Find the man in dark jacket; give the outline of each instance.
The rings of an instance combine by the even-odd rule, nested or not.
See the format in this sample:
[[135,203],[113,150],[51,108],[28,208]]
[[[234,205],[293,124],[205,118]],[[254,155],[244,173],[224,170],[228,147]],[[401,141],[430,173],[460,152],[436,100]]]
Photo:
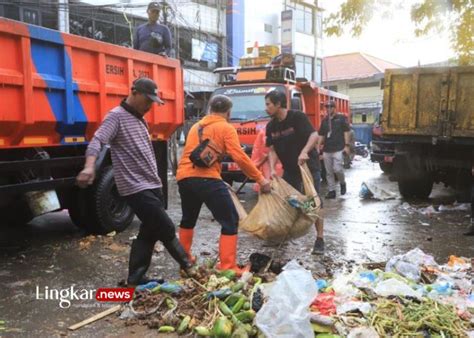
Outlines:
[[170,29],[167,26],[157,23],[160,13],[161,8],[159,2],[151,2],[148,6],[147,12],[148,16],[148,22],[139,26],[135,32],[133,43],[134,49],[140,50],[156,54],[164,55],[168,56],[170,52],[172,42]]

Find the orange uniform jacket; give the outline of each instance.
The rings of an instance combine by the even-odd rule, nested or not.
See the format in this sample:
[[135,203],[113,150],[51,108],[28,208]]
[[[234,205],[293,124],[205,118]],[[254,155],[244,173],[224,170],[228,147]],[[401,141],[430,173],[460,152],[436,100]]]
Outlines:
[[264,179],[263,175],[255,166],[251,160],[242,149],[238,137],[236,130],[224,117],[213,115],[207,115],[192,127],[188,135],[181,160],[180,159],[176,177],[177,181],[192,177],[209,178],[221,179],[221,162],[216,162],[212,167],[204,168],[194,166],[189,157],[191,153],[199,144],[198,130],[199,124],[204,126],[202,139],[205,140],[207,138],[211,139],[225,154],[230,155],[248,177],[260,184]]

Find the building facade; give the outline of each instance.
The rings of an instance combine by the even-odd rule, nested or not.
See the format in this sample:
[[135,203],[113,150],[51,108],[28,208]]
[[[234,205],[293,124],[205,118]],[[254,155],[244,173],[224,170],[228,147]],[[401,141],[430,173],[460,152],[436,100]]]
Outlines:
[[296,76],[317,82],[321,85],[322,77],[322,42],[322,15],[317,0],[304,0],[299,1],[287,0],[262,0],[256,1],[244,0],[229,1],[228,14],[228,21],[233,20],[243,25],[243,32],[232,34],[227,33],[229,46],[235,46],[228,51],[234,56],[232,65],[237,65],[240,57],[244,56],[247,48],[253,47],[256,43],[260,46],[269,45],[284,46],[287,52],[295,55],[296,71]]
[[363,53],[351,53],[339,55],[329,56],[323,58],[323,86],[331,90],[336,91],[349,96],[351,105],[352,121],[353,124],[372,124],[377,121],[382,110],[383,90],[381,86],[384,75],[385,69],[394,68],[400,68],[401,66],[395,64]]

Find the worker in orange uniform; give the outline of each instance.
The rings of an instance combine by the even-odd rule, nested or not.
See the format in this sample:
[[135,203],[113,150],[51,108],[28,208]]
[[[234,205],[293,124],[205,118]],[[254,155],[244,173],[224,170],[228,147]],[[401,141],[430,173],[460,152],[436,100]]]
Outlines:
[[179,163],[176,178],[178,183],[182,206],[182,218],[179,230],[179,240],[187,253],[190,260],[195,261],[191,253],[194,229],[203,203],[208,207],[214,218],[222,226],[219,244],[219,257],[220,261],[217,268],[223,270],[231,269],[240,274],[244,271],[236,265],[238,223],[239,219],[238,214],[230,195],[228,187],[221,177],[221,161],[216,161],[209,168],[197,165],[192,155],[197,148],[206,140],[211,140],[214,147],[219,149],[221,153],[229,155],[249,178],[256,181],[260,186],[262,193],[270,193],[270,181],[265,178],[242,149],[238,137],[237,131],[228,121],[231,113],[232,103],[228,97],[223,95],[216,95],[209,101],[210,113],[193,126],[189,132],[182,157]]

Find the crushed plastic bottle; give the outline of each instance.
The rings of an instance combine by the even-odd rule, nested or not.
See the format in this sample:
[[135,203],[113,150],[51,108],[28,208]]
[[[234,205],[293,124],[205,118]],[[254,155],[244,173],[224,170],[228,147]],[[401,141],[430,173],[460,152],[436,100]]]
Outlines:
[[319,291],[320,290],[326,288],[328,285],[326,280],[322,279],[319,279],[315,281],[316,285]]

